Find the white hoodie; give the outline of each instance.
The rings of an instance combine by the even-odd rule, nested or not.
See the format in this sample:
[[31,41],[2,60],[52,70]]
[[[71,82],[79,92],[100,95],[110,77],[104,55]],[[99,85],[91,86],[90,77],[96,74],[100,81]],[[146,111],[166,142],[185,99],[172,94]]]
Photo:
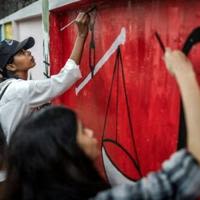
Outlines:
[[28,115],[31,114],[34,109],[35,108],[44,104],[63,93],[68,89],[81,77],[81,73],[78,66],[73,60],[69,59],[59,73],[55,75],[48,79],[42,80],[29,80],[13,79],[9,79],[5,81],[0,84],[0,95],[6,85],[10,83],[3,96],[0,102],[0,122],[8,143],[11,136],[16,127],[20,121]]

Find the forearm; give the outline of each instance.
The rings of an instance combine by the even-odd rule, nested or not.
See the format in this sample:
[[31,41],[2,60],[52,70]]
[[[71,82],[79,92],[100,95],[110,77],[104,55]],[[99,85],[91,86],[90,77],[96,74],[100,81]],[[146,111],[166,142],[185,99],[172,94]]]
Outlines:
[[78,35],[75,42],[74,47],[70,56],[70,59],[74,60],[77,65],[79,65],[81,60],[82,55],[85,41],[86,40],[86,36],[84,36]]
[[188,135],[188,148],[191,153],[200,161],[200,143],[199,145],[200,139],[200,92],[197,80],[193,71],[192,69],[191,72],[186,74],[181,73],[183,72],[178,72],[176,75],[177,82],[179,86],[183,102],[184,109],[186,118],[186,122]]
[[[22,87],[27,89],[25,91],[21,97],[19,98],[23,98],[26,97],[25,100],[26,104],[27,104],[32,107],[37,107],[49,101],[68,90],[77,80],[81,78],[81,73],[78,66],[77,66],[73,60],[68,60],[65,65],[58,74],[52,76],[48,79],[40,80],[33,80],[25,81],[26,86]],[[17,85],[18,89],[20,88],[19,84],[18,86]]]

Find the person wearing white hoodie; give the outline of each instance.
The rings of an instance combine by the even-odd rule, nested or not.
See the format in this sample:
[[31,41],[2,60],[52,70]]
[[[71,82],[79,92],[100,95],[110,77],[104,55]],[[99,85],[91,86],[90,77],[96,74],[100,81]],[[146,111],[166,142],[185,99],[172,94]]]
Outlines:
[[[74,47],[69,58],[59,73],[44,80],[27,80],[29,69],[33,68],[36,64],[34,58],[29,50],[35,43],[34,38],[29,37],[21,42],[14,40],[5,40],[0,43],[0,126],[2,139],[4,138],[7,142],[0,144],[1,149],[4,149],[6,143],[8,143],[12,133],[20,121],[33,112],[38,107],[50,101],[68,90],[77,80],[81,78],[81,73],[79,67],[84,46],[87,37],[90,18],[88,14],[83,13],[79,13],[75,21],[77,28],[77,34]],[[3,160],[3,150],[0,154],[0,182],[4,181],[6,176],[5,175]]]
[[16,126],[23,118],[32,113],[33,110],[38,107],[49,101],[68,90],[77,80],[81,78],[81,74],[79,66],[84,45],[87,35],[88,31],[89,15],[81,13],[76,17],[76,22],[78,29],[77,37],[71,55],[64,66],[59,73],[45,80],[27,80],[28,70],[35,66],[35,61],[30,51],[26,50],[34,46],[34,39],[30,37],[21,42],[13,40],[5,40],[0,43],[0,71],[2,83],[1,81],[0,85],[0,99],[0,123],[6,137],[7,143],[11,135]]

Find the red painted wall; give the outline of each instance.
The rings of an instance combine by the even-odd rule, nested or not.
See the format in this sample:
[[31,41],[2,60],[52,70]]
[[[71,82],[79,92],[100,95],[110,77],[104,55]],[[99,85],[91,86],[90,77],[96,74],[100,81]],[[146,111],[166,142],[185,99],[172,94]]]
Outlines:
[[[142,175],[146,175],[149,171],[159,169],[162,162],[170,156],[177,148],[180,99],[178,88],[174,79],[166,71],[162,58],[162,52],[155,37],[155,31],[158,31],[165,45],[174,48],[180,49],[191,31],[200,24],[200,1],[189,0],[139,1],[111,1],[96,1],[98,10],[95,25],[96,61],[98,61],[105,53],[119,34],[122,27],[126,28],[126,40],[125,44],[121,46],[121,50],[124,67],[125,79],[125,84],[127,91],[127,97],[130,109],[131,124],[133,128],[133,136],[131,132],[124,92],[122,77],[121,71],[114,81],[107,121],[107,125],[105,131],[105,138],[112,139],[124,148],[124,150],[112,143],[105,143],[106,150],[109,155],[112,162],[116,164],[123,174],[132,179],[136,180],[140,178],[137,171],[134,166],[132,160],[126,155],[130,154],[133,159],[137,161],[137,156]],[[115,52],[101,69],[76,97],[75,86],[63,95],[56,99],[55,103],[61,103],[76,110],[86,126],[92,128],[100,141],[102,141],[103,126],[105,120],[106,108],[108,101],[116,55]],[[81,1],[81,3],[65,7],[56,11],[52,11],[50,17],[50,42],[51,70],[52,74],[57,73],[64,64],[72,49],[74,43],[76,28],[72,26],[62,32],[58,30],[77,16],[77,9],[91,7],[90,3],[95,1]],[[78,86],[90,71],[89,64],[89,46],[90,36],[89,34],[80,67],[84,78],[75,85]],[[193,49],[189,55],[194,65],[197,72],[200,72],[198,56],[200,52],[198,44]],[[116,109],[117,97],[118,93],[118,109]],[[102,169],[102,161],[98,160]],[[116,127],[116,115],[118,122]]]

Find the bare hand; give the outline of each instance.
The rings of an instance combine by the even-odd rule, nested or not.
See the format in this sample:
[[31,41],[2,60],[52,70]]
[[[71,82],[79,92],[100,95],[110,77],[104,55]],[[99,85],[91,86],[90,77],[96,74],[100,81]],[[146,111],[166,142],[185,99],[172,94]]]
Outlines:
[[171,74],[176,76],[180,74],[189,74],[193,73],[193,69],[192,64],[188,58],[186,57],[184,53],[179,50],[174,50],[173,52],[170,48],[166,48],[165,54],[164,56],[164,60],[167,68],[170,73]]
[[88,28],[90,20],[90,19],[89,15],[84,13],[85,12],[80,12],[77,17],[75,21],[76,25],[77,23],[78,32],[78,36],[83,37],[83,38],[87,36],[88,32]]

